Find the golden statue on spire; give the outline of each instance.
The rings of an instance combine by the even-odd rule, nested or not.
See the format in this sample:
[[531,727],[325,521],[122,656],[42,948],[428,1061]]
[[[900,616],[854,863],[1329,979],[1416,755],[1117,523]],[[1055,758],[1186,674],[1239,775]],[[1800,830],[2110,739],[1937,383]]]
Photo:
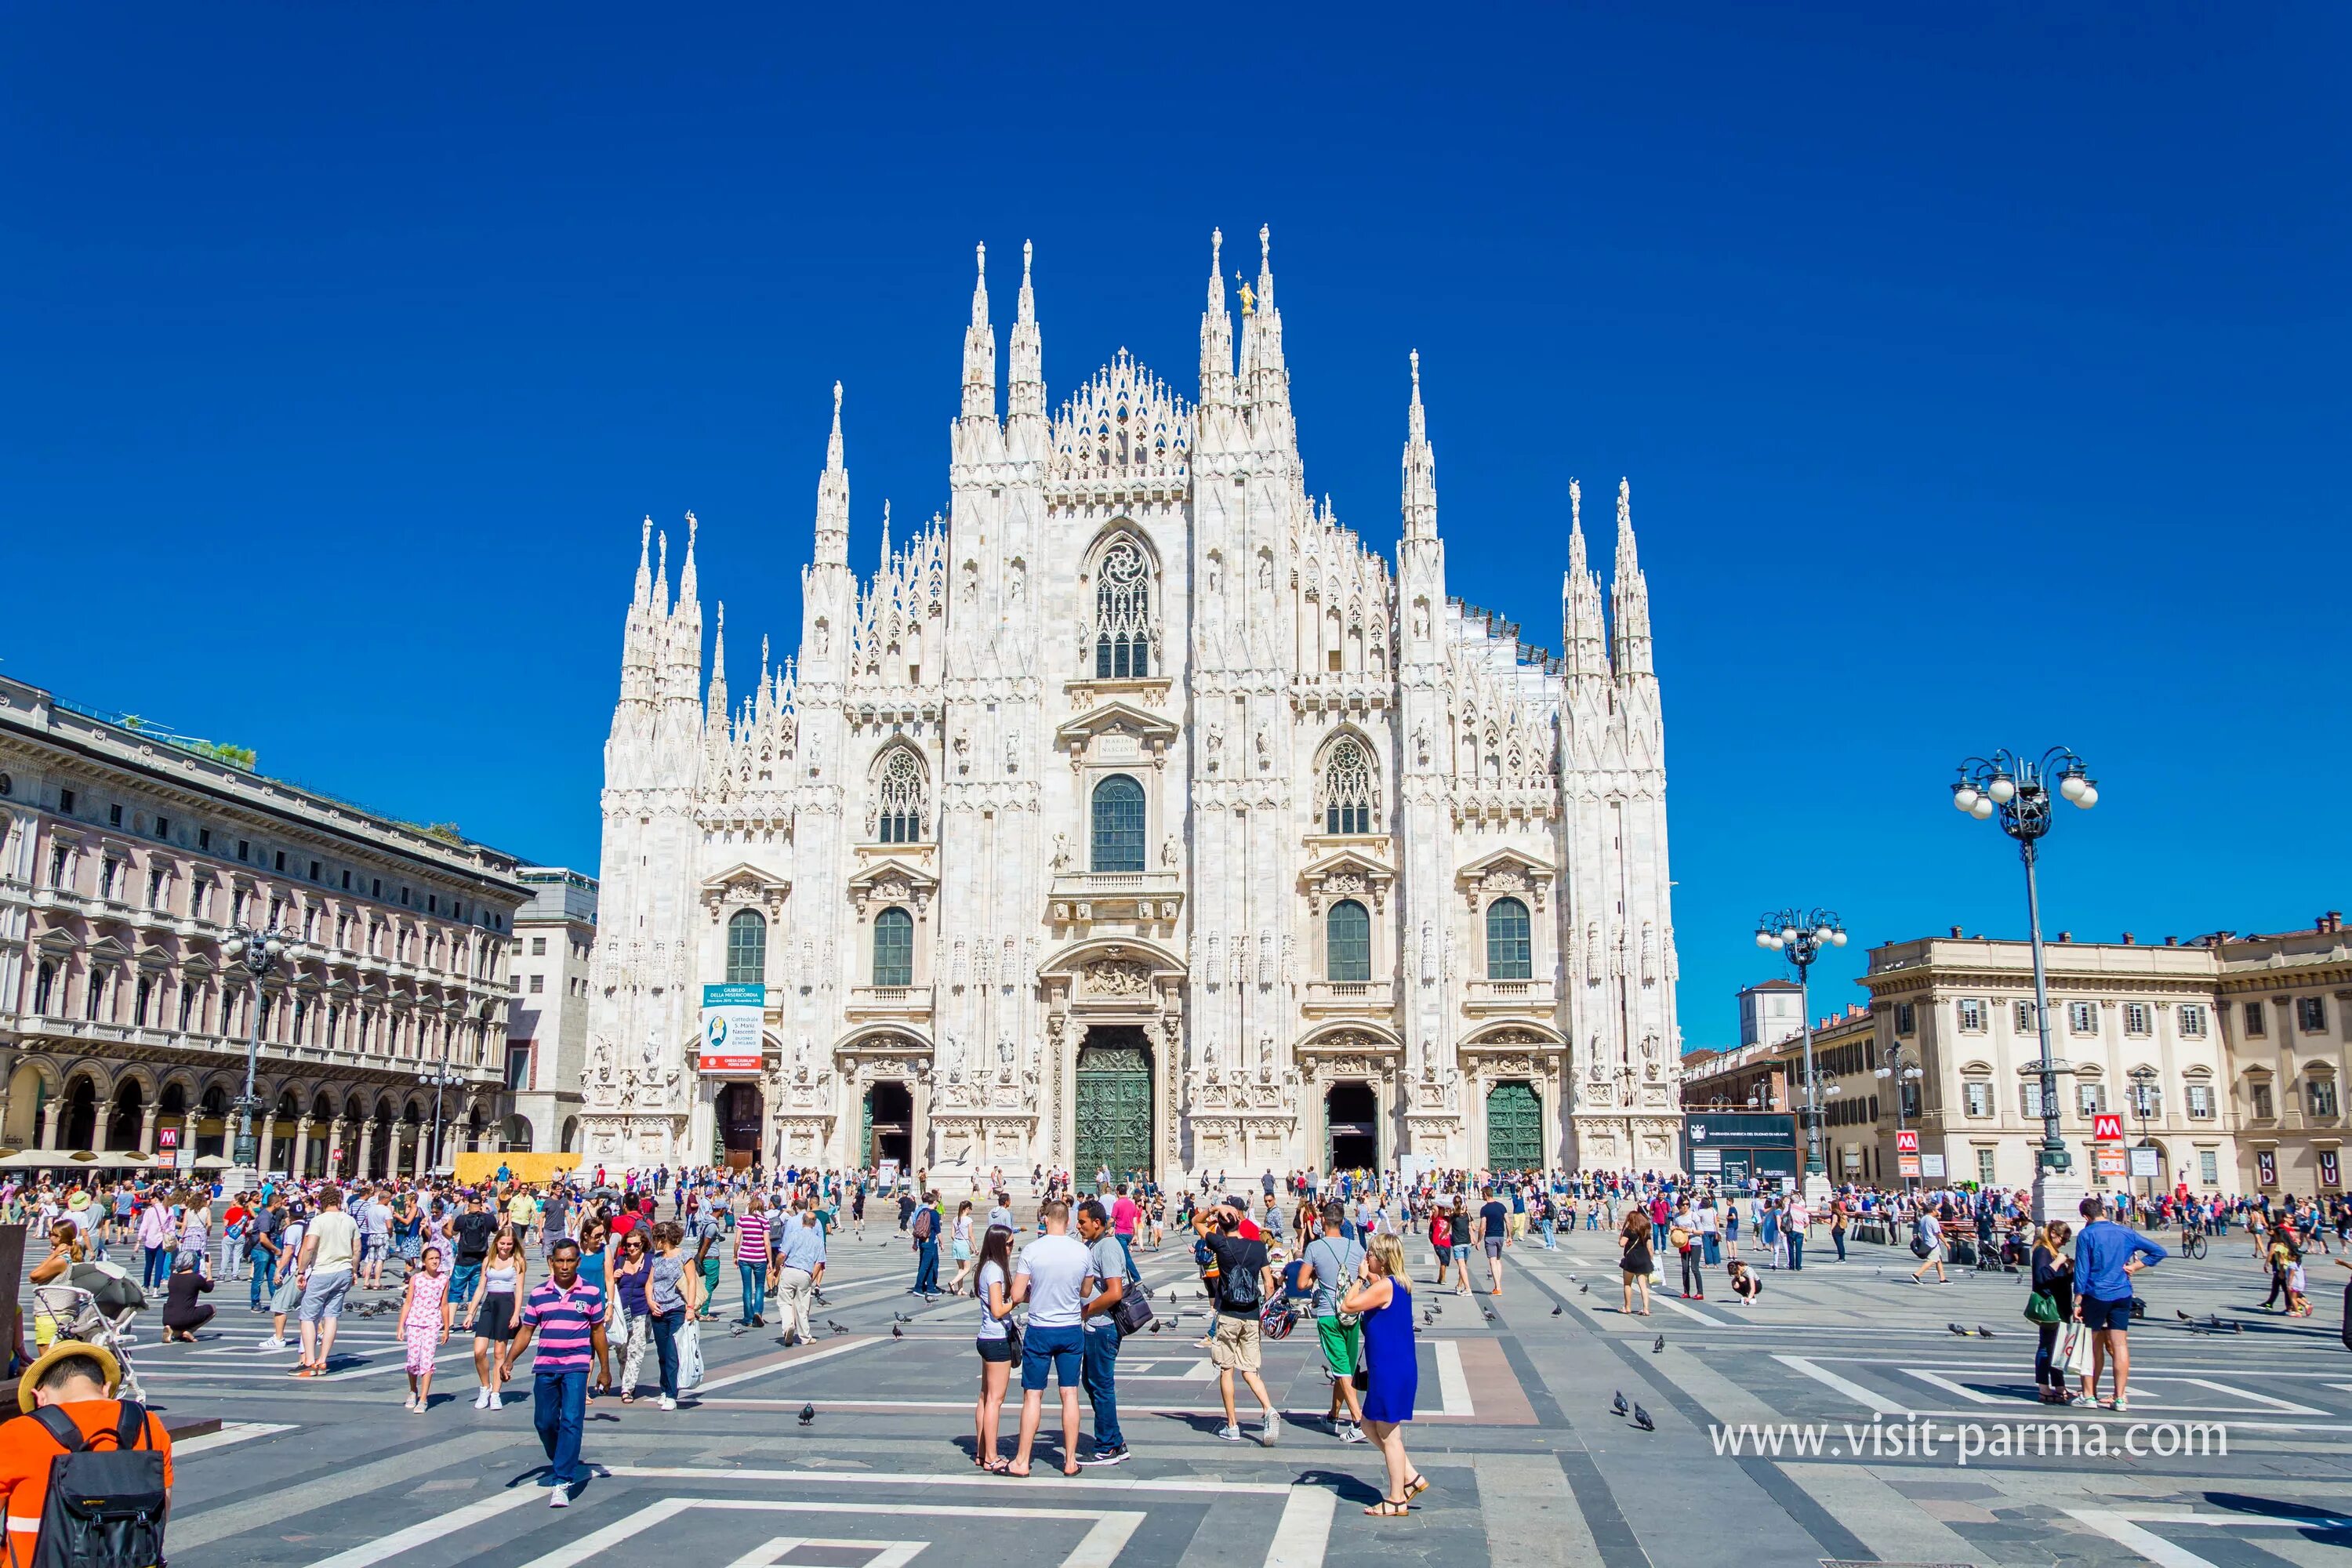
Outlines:
[[1242,308],[1242,313],[1244,318],[1254,316],[1255,293],[1237,270],[1234,276],[1239,288],[1238,291]]

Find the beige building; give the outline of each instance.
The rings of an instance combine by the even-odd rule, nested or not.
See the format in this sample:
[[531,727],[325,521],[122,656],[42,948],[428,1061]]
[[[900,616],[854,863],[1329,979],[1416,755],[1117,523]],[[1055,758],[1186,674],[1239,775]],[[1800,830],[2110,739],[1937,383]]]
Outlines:
[[532,895],[514,915],[509,956],[512,999],[504,1067],[512,1111],[504,1131],[509,1147],[541,1152],[578,1152],[583,1076],[586,1052],[588,1002],[596,925],[598,885],[594,878],[562,867],[520,867],[514,876]]
[[[2193,1191],[2243,1191],[2216,989],[2217,952],[2200,946],[2074,942],[2063,937],[2044,946],[2054,1057],[2062,1063],[2060,1129],[2092,1191],[2120,1186],[2125,1180],[2093,1153],[2094,1116],[2121,1112],[2126,1144],[2149,1140],[2158,1146],[2162,1185],[2184,1183]],[[1870,991],[1874,1045],[1881,1058],[1896,1047],[1922,1070],[1918,1131],[1921,1155],[1943,1157],[1947,1181],[2030,1185],[2042,1126],[2031,950],[2026,942],[1953,936],[1875,947],[1861,984]],[[2144,1117],[2135,1104],[2133,1074],[2143,1068],[2155,1072]],[[1880,1124],[1882,1165],[1895,1171],[1892,1118]]]
[[2218,958],[2221,1032],[2233,1068],[2229,1086],[2246,1190],[2305,1194],[2344,1191],[2345,1083],[2352,1068],[2352,951],[2337,911],[2328,911],[2305,931],[2241,937],[2221,932],[2209,939]]
[[[525,900],[510,858],[448,832],[401,823],[251,771],[252,753],[176,737],[132,719],[77,709],[40,689],[0,677],[0,1143],[11,1149],[144,1152],[180,1165],[231,1154],[249,1036],[258,1024],[259,1160],[264,1170],[379,1173],[423,1170],[431,1150],[435,1077],[445,1064],[457,1079],[441,1102],[450,1149],[494,1147],[508,1006],[507,952],[514,910]],[[258,990],[222,949],[238,927],[284,929],[290,945]]]

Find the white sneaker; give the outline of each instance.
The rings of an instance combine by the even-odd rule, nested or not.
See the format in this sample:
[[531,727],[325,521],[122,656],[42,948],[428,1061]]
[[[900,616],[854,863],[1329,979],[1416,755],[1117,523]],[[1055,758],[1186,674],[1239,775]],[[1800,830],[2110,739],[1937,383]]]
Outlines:
[[474,1403],[477,1409],[487,1409],[490,1407],[491,1391],[486,1387],[478,1387],[477,1396]]
[[657,1407],[664,1411],[675,1411],[677,1407],[677,1401],[670,1396],[663,1395],[658,1399]]
[[1243,1440],[1243,1433],[1238,1425],[1227,1425],[1220,1427],[1217,1436],[1223,1440],[1231,1442],[1239,1442]]
[[1279,1434],[1279,1424],[1277,1418],[1270,1413],[1265,1418],[1262,1427],[1260,1438],[1262,1446],[1271,1447],[1276,1443]]
[[257,1342],[256,1349],[264,1352],[281,1352],[289,1348],[288,1342],[281,1338],[272,1337]]
[[1360,1444],[1370,1440],[1359,1426],[1348,1425],[1341,1427],[1338,1433],[1339,1440],[1345,1444]]
[[502,1394],[498,1391],[494,1389],[488,1392],[488,1407],[493,1411],[502,1409]]
[[571,1501],[568,1487],[559,1486],[551,1489],[550,1507],[558,1509],[567,1508]]

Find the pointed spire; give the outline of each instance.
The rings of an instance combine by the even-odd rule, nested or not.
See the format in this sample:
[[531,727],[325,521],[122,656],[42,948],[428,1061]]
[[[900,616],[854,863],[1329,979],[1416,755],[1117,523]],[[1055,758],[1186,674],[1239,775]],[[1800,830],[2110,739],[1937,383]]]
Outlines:
[[1408,540],[1434,540],[1437,536],[1436,512],[1437,509],[1433,452],[1427,438],[1426,419],[1421,394],[1419,354],[1417,350],[1411,352],[1412,390],[1408,421],[1408,437],[1402,458],[1403,481],[1402,491],[1403,537]]
[[995,419],[996,354],[995,341],[990,321],[985,277],[985,244],[976,246],[979,271],[972,300],[971,317],[965,336],[961,416],[967,420]]
[[1010,347],[1007,420],[1034,420],[1042,424],[1046,415],[1046,389],[1043,379],[1041,331],[1036,319],[1032,271],[1034,246],[1025,240],[1023,248],[1023,274]]
[[849,485],[844,459],[842,416],[843,386],[838,381],[835,384],[833,421],[827,445],[826,462],[818,485],[814,564],[845,566],[849,516]]
[[1571,524],[1569,565],[1563,579],[1562,596],[1564,670],[1570,678],[1606,678],[1609,673],[1608,650],[1599,576],[1591,567],[1587,542],[1580,523],[1580,484],[1570,479]]
[[651,605],[658,616],[667,617],[669,609],[667,560],[667,531],[659,531],[656,534],[656,595]]
[[1260,232],[1261,247],[1261,268],[1257,284],[1255,309],[1259,314],[1271,313],[1275,308],[1270,258],[1270,226],[1262,225]]
[[652,578],[648,554],[654,529],[649,514],[644,519],[641,533],[640,559],[637,567],[633,602],[637,606],[650,605],[652,599]]
[[1612,594],[1612,655],[1615,673],[1621,679],[1654,674],[1651,631],[1645,577],[1639,564],[1635,538],[1630,513],[1630,482],[1621,479],[1617,516],[1618,528]]
[[687,546],[679,581],[676,613],[683,616],[690,612],[698,624],[698,584],[695,557],[695,547],[698,523],[695,514],[690,510],[685,514],[688,531]]
[[1232,329],[1222,269],[1222,229],[1212,229],[1212,262],[1207,287],[1207,300],[1201,327],[1200,397],[1204,405],[1230,405],[1234,398],[1234,353]]
[[890,503],[887,497],[883,508],[877,578],[887,574],[891,562]]
[[720,600],[716,606],[716,625],[711,669],[705,699],[706,727],[711,730],[714,746],[724,738],[729,716],[729,703],[725,668],[724,639],[724,603]]

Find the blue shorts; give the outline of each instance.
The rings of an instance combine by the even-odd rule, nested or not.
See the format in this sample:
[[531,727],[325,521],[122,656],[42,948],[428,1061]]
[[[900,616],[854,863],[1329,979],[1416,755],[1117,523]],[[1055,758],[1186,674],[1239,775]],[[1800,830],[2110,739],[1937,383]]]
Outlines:
[[1050,1368],[1060,1388],[1076,1388],[1082,1384],[1084,1330],[1076,1325],[1039,1329],[1033,1327],[1023,1336],[1022,1386],[1024,1392],[1045,1390]]
[[2113,1300],[2082,1296],[2078,1300],[2081,1320],[2087,1328],[2093,1331],[2127,1331],[2129,1326],[2131,1300],[2129,1297]]

